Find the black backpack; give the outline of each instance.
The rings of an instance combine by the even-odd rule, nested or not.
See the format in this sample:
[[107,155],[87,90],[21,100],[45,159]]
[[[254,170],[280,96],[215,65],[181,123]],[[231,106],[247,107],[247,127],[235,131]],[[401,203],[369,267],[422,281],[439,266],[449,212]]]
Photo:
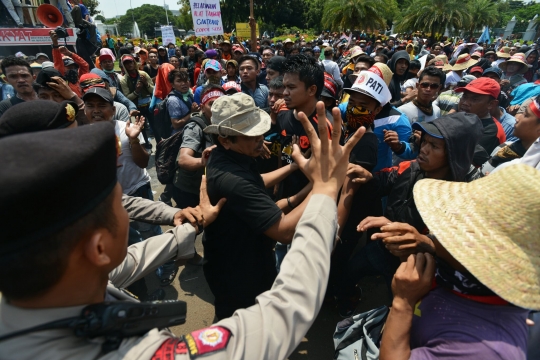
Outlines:
[[[155,161],[156,172],[159,181],[163,184],[169,184],[173,182],[178,165],[177,159],[183,139],[183,131],[180,131],[169,137],[161,140],[156,146]],[[196,116],[192,116],[186,124],[186,125],[194,121],[203,131],[207,125],[201,117]]]
[[[190,111],[191,107],[184,100],[182,97],[178,96],[172,90],[164,100],[154,107],[154,116],[153,121],[154,129],[160,137],[164,139],[169,137],[171,132],[171,118],[168,111],[168,101],[169,97],[174,96],[180,99],[188,108]],[[181,118],[187,115],[187,113],[181,116]],[[190,99],[193,100],[193,98]]]

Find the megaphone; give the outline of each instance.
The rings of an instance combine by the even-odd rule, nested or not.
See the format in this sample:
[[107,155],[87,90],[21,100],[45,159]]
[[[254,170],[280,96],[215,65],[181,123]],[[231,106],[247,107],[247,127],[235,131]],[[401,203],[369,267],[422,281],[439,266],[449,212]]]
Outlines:
[[64,21],[62,13],[55,6],[48,4],[43,4],[38,7],[37,12],[37,16],[41,23],[50,28],[55,28],[62,25]]

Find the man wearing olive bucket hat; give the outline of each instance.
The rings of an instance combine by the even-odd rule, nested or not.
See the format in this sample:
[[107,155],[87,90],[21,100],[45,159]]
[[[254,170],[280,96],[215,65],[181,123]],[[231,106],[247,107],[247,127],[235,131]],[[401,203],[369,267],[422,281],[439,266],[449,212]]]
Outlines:
[[[394,277],[392,287],[394,297],[381,342],[380,359],[415,359],[438,358],[475,359],[525,359],[527,351],[527,328],[526,321],[529,310],[540,310],[540,172],[530,166],[521,164],[508,167],[481,179],[468,183],[451,182],[429,179],[420,180],[413,189],[413,196],[418,210],[430,232],[433,243],[425,252],[411,255],[401,264]],[[391,251],[396,251],[395,242],[402,242],[404,238],[414,243],[414,235],[407,224],[394,222],[381,227],[381,232],[372,237],[383,240]]]
[[208,192],[211,202],[216,201],[226,194],[227,202],[222,213],[216,220],[216,225],[205,228],[205,236],[203,240],[205,255],[204,274],[211,290],[215,297],[215,311],[218,319],[229,317],[239,308],[246,308],[254,304],[256,296],[270,288],[277,274],[272,250],[275,241],[287,244],[291,243],[295,228],[309,199],[293,200],[298,205],[286,215],[267,194],[265,188],[272,187],[298,168],[295,162],[270,173],[259,175],[255,159],[263,153],[264,134],[270,129],[271,121],[269,114],[256,107],[253,98],[243,93],[238,93],[231,96],[225,96],[217,99],[212,106],[211,124],[204,129],[205,133],[212,134],[217,147],[213,150],[207,165]]

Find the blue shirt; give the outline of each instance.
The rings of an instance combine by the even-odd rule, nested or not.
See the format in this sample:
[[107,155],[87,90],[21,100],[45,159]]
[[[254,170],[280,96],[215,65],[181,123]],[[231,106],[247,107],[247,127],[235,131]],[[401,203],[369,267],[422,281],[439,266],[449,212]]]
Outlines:
[[[372,172],[375,172],[393,165],[392,160],[392,150],[384,141],[384,130],[391,130],[397,132],[400,142],[404,145],[405,149],[404,152],[398,155],[400,158],[409,160],[415,158],[418,154],[411,148],[408,140],[412,134],[412,130],[410,122],[406,115],[402,113],[393,106],[386,105],[376,117],[374,121],[374,134],[376,135],[379,142],[378,147],[378,157],[377,164]],[[338,107],[341,111],[342,119],[346,119],[347,102],[339,105]]]
[[253,98],[255,103],[258,108],[264,109],[269,107],[268,102],[268,96],[269,92],[268,88],[264,85],[258,83],[256,88],[254,92],[249,89],[243,84],[241,84],[241,86],[242,92],[252,97]]
[[0,100],[3,100],[11,98],[15,96],[15,92],[13,86],[9,84],[0,83],[1,94],[1,98]]
[[507,113],[504,109],[505,108],[500,107],[500,111],[501,110],[503,114],[500,119],[499,121],[501,124],[504,130],[506,136],[506,140],[512,142],[519,140],[518,138],[513,135],[515,123],[516,123],[515,117]]
[[85,20],[86,20],[86,16],[90,15],[89,14],[89,12],[85,5],[82,4],[82,2],[78,5],[81,11],[82,18]]

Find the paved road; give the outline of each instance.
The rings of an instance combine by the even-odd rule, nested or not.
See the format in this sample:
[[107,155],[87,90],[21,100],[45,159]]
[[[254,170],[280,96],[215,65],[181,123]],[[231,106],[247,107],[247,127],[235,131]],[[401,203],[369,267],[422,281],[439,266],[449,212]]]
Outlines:
[[[188,310],[186,324],[172,328],[173,332],[179,336],[198,329],[210,326],[214,321],[213,296],[205,280],[201,266],[188,265],[180,267],[177,278],[172,285],[164,288],[166,292],[166,299],[176,299],[186,301]],[[306,359],[321,360],[333,359],[334,351],[332,336],[336,325],[341,319],[334,304],[324,304],[314,324],[299,346],[288,359],[293,360]],[[384,303],[389,304],[387,288],[382,278],[369,277],[362,280],[360,284],[364,295],[356,311],[363,312],[377,307]],[[154,156],[152,155],[147,169],[152,179],[151,185],[155,195],[155,201],[163,191],[164,186],[160,184],[155,173]],[[159,284],[157,277],[153,273],[146,278],[147,285],[150,292],[158,288]],[[196,248],[199,253],[204,254],[200,235],[196,240]],[[169,227],[163,227],[164,231]]]

